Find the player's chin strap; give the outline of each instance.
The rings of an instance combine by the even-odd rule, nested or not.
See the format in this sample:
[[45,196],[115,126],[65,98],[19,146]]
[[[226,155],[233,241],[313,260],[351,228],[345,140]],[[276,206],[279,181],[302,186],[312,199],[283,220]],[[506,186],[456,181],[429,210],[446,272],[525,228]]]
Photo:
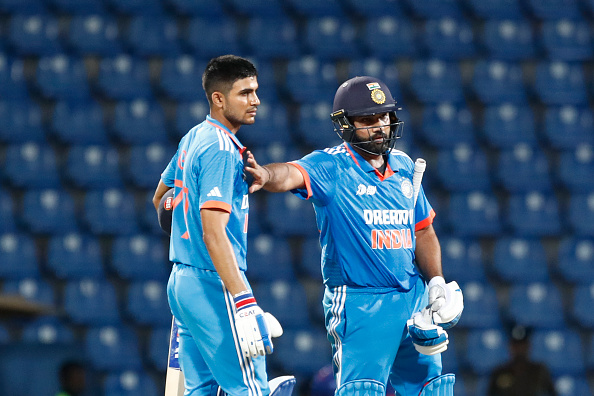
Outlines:
[[[291,396],[296,383],[296,380],[294,376],[279,376],[269,381],[270,392],[269,396]],[[229,396],[226,392],[219,387],[217,391],[216,396]]]
[[363,379],[357,380],[349,381],[340,386],[336,392],[335,396],[385,396],[386,392],[385,386],[381,382],[371,379]]
[[434,378],[425,384],[423,388],[419,394],[419,396],[453,396],[454,394],[455,374],[445,374]]

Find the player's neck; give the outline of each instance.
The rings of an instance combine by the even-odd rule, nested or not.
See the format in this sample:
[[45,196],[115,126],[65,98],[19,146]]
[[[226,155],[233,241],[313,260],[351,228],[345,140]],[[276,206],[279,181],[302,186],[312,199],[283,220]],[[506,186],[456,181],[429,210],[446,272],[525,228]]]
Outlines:
[[210,114],[211,118],[212,118],[219,122],[228,129],[231,133],[236,134],[239,129],[240,129],[241,125],[242,124],[236,125],[232,123],[223,115],[222,111],[218,111],[214,109],[211,109]]
[[384,155],[380,154],[372,154],[368,152],[361,150],[354,146],[354,148],[357,152],[360,155],[372,166],[376,169],[382,174],[383,174],[386,168],[387,163]]

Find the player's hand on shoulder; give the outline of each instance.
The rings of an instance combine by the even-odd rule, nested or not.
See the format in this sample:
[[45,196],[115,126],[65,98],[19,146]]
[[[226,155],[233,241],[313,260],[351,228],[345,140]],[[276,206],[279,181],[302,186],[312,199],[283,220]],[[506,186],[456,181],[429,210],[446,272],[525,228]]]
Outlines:
[[239,342],[244,356],[253,358],[273,353],[273,348],[272,337],[278,337],[282,335],[283,330],[277,319],[271,314],[262,310],[257,304],[255,299],[250,291],[245,291],[234,296],[234,301],[236,309],[235,318],[235,325]]
[[252,193],[261,189],[266,183],[269,179],[269,172],[263,167],[258,164],[253,154],[248,150],[246,153],[245,160],[246,164],[244,167],[245,171],[246,171],[252,176],[253,180],[249,188],[249,192]]
[[416,350],[420,353],[426,355],[434,355],[445,351],[449,342],[448,335],[446,331],[441,327],[433,323],[431,317],[431,312],[427,307],[421,311],[414,314],[407,322],[407,329]]
[[462,291],[457,282],[453,281],[446,284],[444,278],[440,276],[436,276],[431,279],[429,283],[429,302],[427,308],[431,310],[433,322],[445,329],[451,328],[457,324],[461,316],[464,307]]

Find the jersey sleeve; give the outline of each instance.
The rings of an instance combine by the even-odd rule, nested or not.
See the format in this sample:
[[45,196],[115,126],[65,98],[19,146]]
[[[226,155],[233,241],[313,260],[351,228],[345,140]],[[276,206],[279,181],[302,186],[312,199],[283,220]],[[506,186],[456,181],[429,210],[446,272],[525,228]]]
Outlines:
[[176,166],[178,158],[178,152],[176,152],[170,161],[166,168],[161,175],[161,180],[162,178],[163,183],[169,187],[174,187],[175,174]]
[[291,192],[302,199],[310,199],[317,204],[321,206],[327,205],[332,199],[335,193],[336,183],[335,184],[337,168],[336,163],[331,155],[319,150],[317,150],[296,161],[290,162],[290,164],[296,167],[303,174],[305,182],[305,188],[292,190]]
[[435,213],[426,196],[422,185],[419,192],[418,200],[415,209],[415,231],[422,229],[433,223],[433,220],[435,216]]
[[229,147],[221,148],[219,144],[213,144],[207,146],[204,153],[200,157],[200,164],[197,179],[200,199],[199,206],[200,209],[219,209],[231,213],[233,196],[235,181],[235,172],[239,154]]

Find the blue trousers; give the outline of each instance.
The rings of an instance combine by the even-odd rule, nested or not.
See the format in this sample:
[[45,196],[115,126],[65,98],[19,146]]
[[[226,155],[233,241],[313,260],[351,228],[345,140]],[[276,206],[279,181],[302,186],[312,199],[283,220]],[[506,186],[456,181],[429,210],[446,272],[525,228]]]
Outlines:
[[232,297],[215,271],[204,270],[182,264],[174,264],[168,283],[167,290],[169,304],[179,329],[179,363],[185,378],[186,396],[215,396],[219,385],[231,396],[264,396],[269,394],[265,361],[264,357],[253,359],[244,359],[235,333],[234,318],[234,305]]
[[423,308],[428,303],[425,282],[420,277],[418,283],[408,292],[404,293],[391,289],[353,288],[345,286],[326,288],[323,302],[324,306],[326,327],[333,352],[333,366],[337,384],[337,388],[349,381],[360,379],[373,379],[387,385],[388,377],[398,396],[418,395],[427,380],[442,374],[441,354],[429,356],[418,353],[415,349],[407,331],[406,322],[413,314]]

